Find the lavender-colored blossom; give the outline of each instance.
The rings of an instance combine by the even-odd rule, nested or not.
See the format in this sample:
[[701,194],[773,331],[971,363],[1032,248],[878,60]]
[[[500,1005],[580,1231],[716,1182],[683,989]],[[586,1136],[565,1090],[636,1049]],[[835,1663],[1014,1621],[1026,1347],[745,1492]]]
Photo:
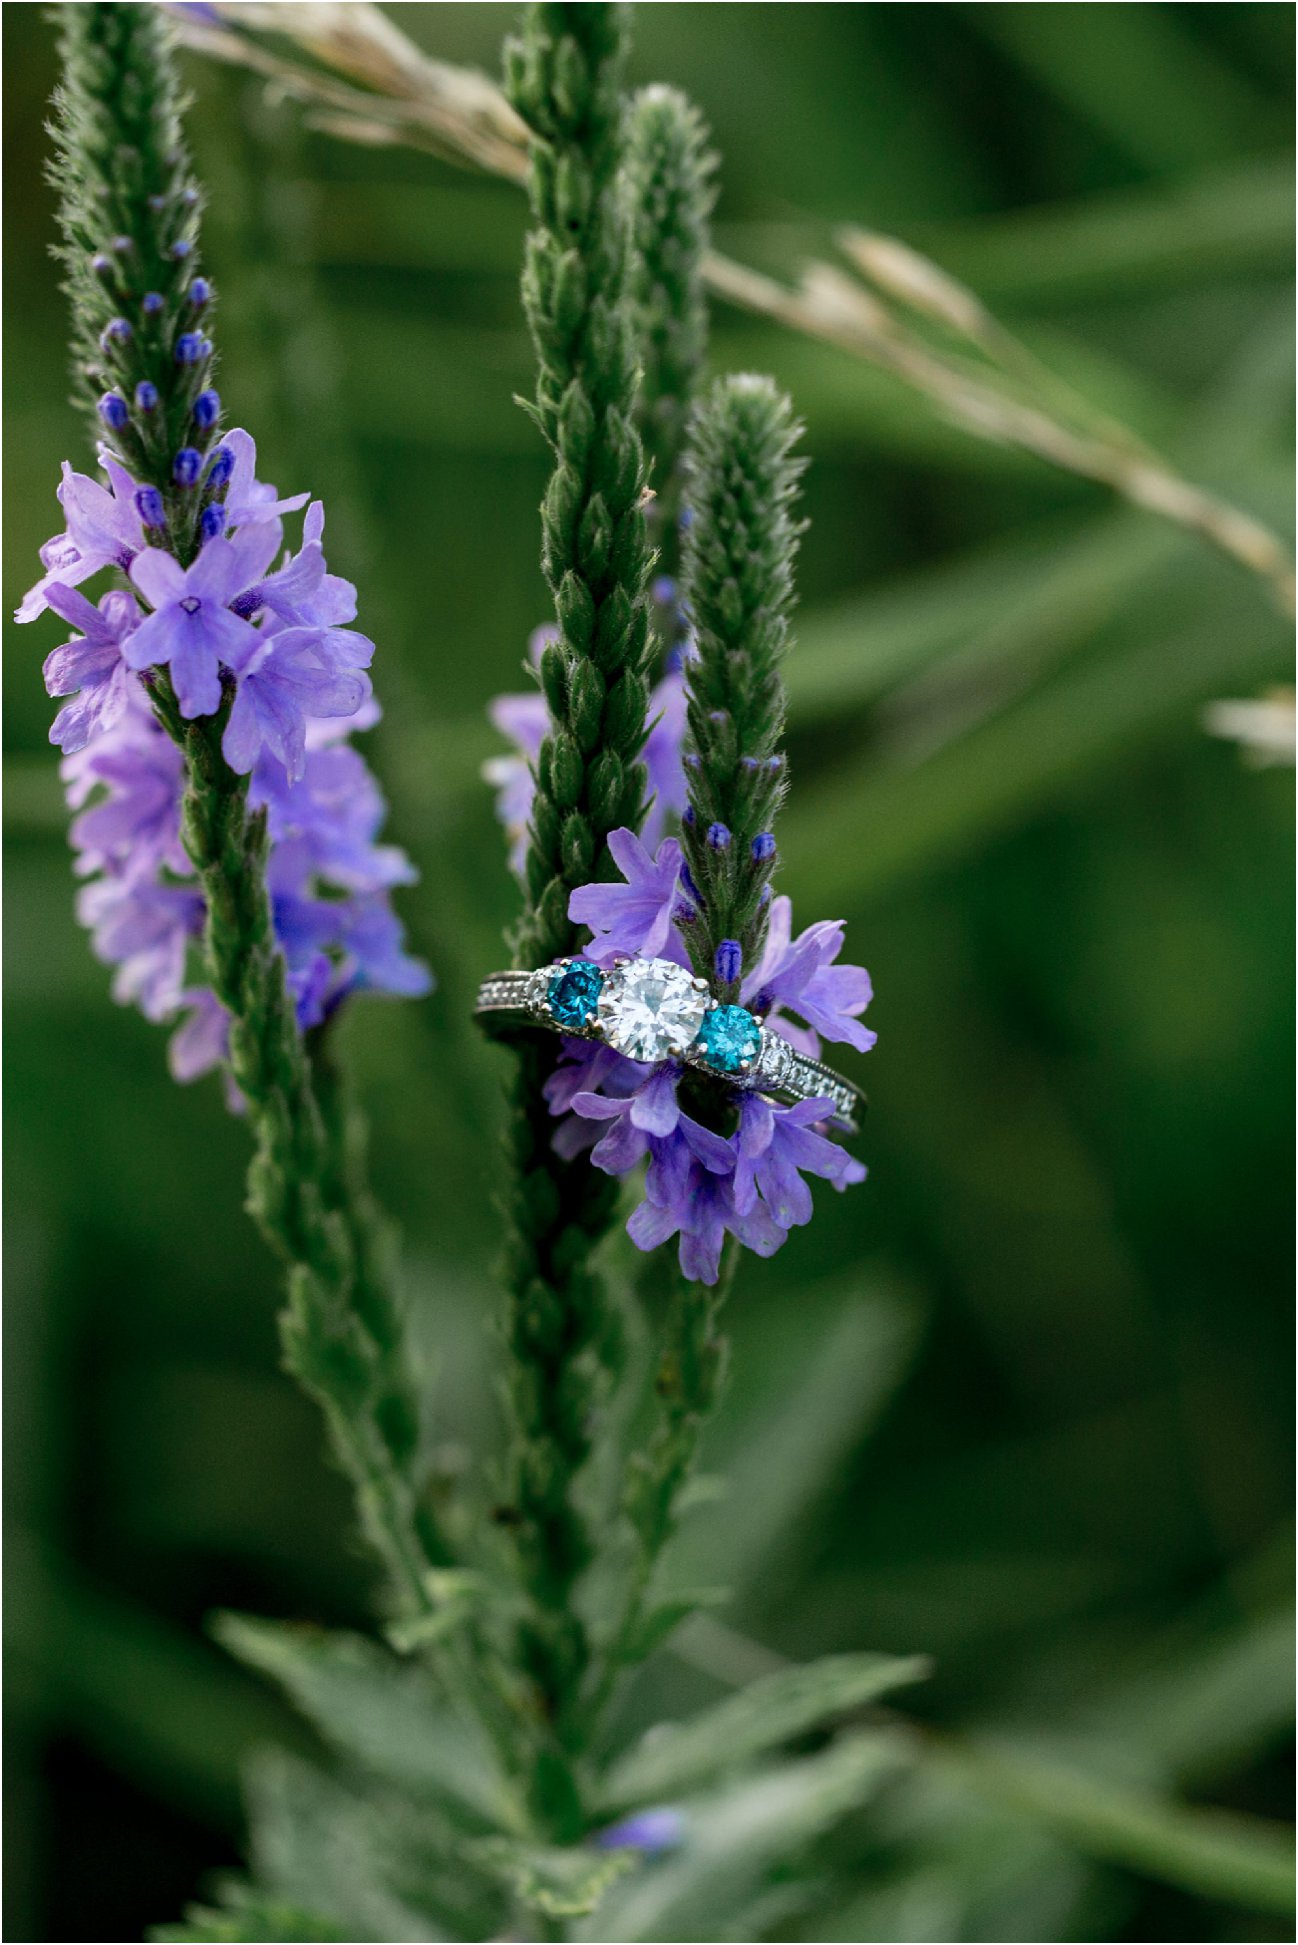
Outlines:
[[[865,1168],[828,1135],[834,1105],[827,1098],[778,1107],[758,1094],[717,1081],[717,1103],[731,1115],[735,1132],[723,1137],[682,1110],[677,1089],[683,1070],[675,1061],[649,1066],[628,1060],[595,1042],[568,1041],[545,1094],[556,1123],[554,1147],[568,1158],[590,1148],[592,1164],[620,1176],[647,1162],[643,1199],[627,1223],[628,1235],[646,1251],[678,1235],[682,1272],[691,1279],[714,1284],[727,1232],[758,1254],[771,1255],[812,1213],[811,1191],[803,1175],[818,1176],[840,1190],[865,1178]],[[794,940],[790,900],[773,900],[768,942],[760,962],[742,988],[743,1002],[767,1014],[770,1027],[807,1052],[818,1052],[821,1034],[865,1050],[876,1038],[857,1019],[871,997],[865,969],[835,964],[844,940],[841,922],[815,924]],[[598,935],[586,952],[604,964],[616,953],[687,960],[678,928],[683,918],[679,893],[695,896],[674,840],[665,840],[654,859],[628,830],[610,837],[610,850],[625,882],[589,884],[572,893],[568,913]],[[718,953],[718,977],[738,977],[739,947],[727,940]],[[807,1025],[786,1017],[785,1007],[797,1012]]]
[[[295,626],[305,623],[323,584],[325,568],[323,551],[317,542],[309,542],[274,571],[267,573],[264,566],[247,574],[242,592],[234,598],[237,614],[251,616],[266,610],[284,625]],[[241,554],[241,563],[252,570],[254,562],[270,552],[265,565],[278,549],[281,532],[279,520],[244,528],[231,543]]]
[[221,665],[238,671],[256,653],[261,638],[249,622],[231,611],[229,604],[247,584],[241,552],[232,541],[221,538],[210,541],[187,570],[163,549],[150,549],[133,560],[130,576],[153,610],[138,626],[123,649],[128,665],[137,670],[168,664],[181,713],[188,718],[215,713],[222,700]]
[[173,1078],[182,1083],[188,1083],[219,1067],[227,1057],[230,1016],[209,988],[190,988],[180,992],[178,1004],[188,1011],[168,1042],[168,1065]]
[[684,1812],[671,1806],[657,1806],[636,1812],[597,1833],[593,1839],[594,1844],[600,1849],[631,1849],[648,1856],[658,1855],[677,1847],[684,1841],[689,1826]]
[[108,566],[127,569],[146,541],[135,502],[135,483],[121,465],[105,453],[100,457],[109,481],[108,489],[64,463],[62,482],[57,493],[66,521],[66,531],[45,543],[39,554],[46,573],[26,594],[14,617],[21,623],[36,619],[48,607],[48,590],[54,583],[73,588]]
[[120,718],[110,728],[95,735],[85,748],[65,758],[60,768],[70,808],[81,813],[74,818],[70,832],[78,876],[130,868],[136,877],[162,870],[181,877],[192,869],[180,839],[180,811],[184,771],[182,754],[154,717],[141,686],[137,683]]
[[[300,1028],[317,1027],[348,994],[362,990],[419,996],[432,985],[427,969],[409,954],[388,894],[416,876],[403,851],[379,841],[387,807],[361,755],[345,739],[379,719],[366,674],[374,645],[354,627],[357,594],[349,581],[327,572],[322,546],[324,508],[311,503],[299,552],[284,557],[281,514],[305,504],[306,494],[282,500],[255,476],[255,449],[247,433],[234,432],[208,468],[209,486],[230,489],[204,526],[202,550],[187,570],[163,547],[146,547],[141,519],[162,520],[156,488],[140,488],[104,453],[109,490],[66,469],[60,495],[69,529],[42,552],[47,574],[23,602],[23,620],[51,606],[81,632],[46,659],[49,692],[74,698],[59,712],[51,735],[66,751],[61,769],[74,817],[70,833],[82,886],[77,907],[99,957],[115,967],[113,995],[156,1020],[177,1020],[168,1055],[175,1077],[190,1080],[227,1060],[230,1018],[209,988],[194,982],[206,903],[180,835],[185,761],[149,705],[150,669],[167,665],[184,715],[213,714],[228,679],[235,689],[222,747],[233,768],[250,775],[249,807],[266,810],[270,841],[266,876],[274,929]],[[150,610],[143,613],[133,593],[114,590],[92,606],[76,585],[110,566],[126,571]],[[227,1073],[227,1099],[237,1109],[242,1099]]]
[[420,998],[432,989],[432,977],[426,965],[405,951],[405,929],[383,893],[371,893],[342,902],[342,917],[338,936],[344,955],[341,965],[340,992],[358,990],[384,993],[399,997]]
[[596,1092],[605,1098],[629,1097],[653,1069],[626,1057],[599,1042],[565,1036],[557,1065],[543,1086],[543,1093],[552,1115],[559,1118],[552,1145],[567,1160],[593,1147],[602,1134],[599,1117],[584,1118],[572,1110],[577,1095]]
[[189,944],[201,930],[204,906],[201,892],[195,887],[163,883],[126,872],[100,876],[82,887],[77,900],[78,919],[92,932],[92,947],[99,959],[116,967],[111,993],[120,1004],[136,1004],[147,1019],[155,1022],[167,1019],[180,1003]]
[[687,699],[682,659],[676,663],[651,692],[648,714],[649,727],[642,754],[646,768],[649,805],[641,831],[646,846],[655,849],[671,818],[682,814],[686,805],[686,781],[682,754],[686,725]]
[[779,1108],[753,1092],[742,1096],[733,1189],[735,1205],[740,1214],[750,1214],[759,1201],[782,1231],[811,1220],[812,1195],[800,1172],[804,1170],[827,1181],[840,1191],[865,1179],[865,1167],[838,1144],[817,1130],[833,1114],[833,1103],[827,1099],[805,1101]]
[[[353,584],[343,577],[323,571],[310,587],[299,587],[294,609],[298,620],[321,631],[321,655],[337,669],[368,669],[372,660],[375,646],[370,639],[348,625],[355,620],[358,609],[356,590]],[[325,514],[322,502],[314,501],[308,506],[303,525],[304,550],[322,547]]]
[[57,582],[46,587],[47,606],[83,632],[49,653],[42,669],[48,695],[74,698],[57,713],[49,733],[49,741],[70,755],[84,748],[94,734],[110,729],[121,717],[138,682],[123,660],[122,643],[138,622],[141,613],[132,595],[119,591],[108,592],[96,607],[76,590]]
[[240,672],[237,691],[221,744],[227,762],[238,774],[250,773],[263,747],[280,761],[290,782],[299,780],[304,773],[306,717],[352,717],[369,692],[368,678],[355,670],[335,671],[321,659],[320,632],[310,628],[290,628],[263,636]]
[[226,433],[221,446],[228,450],[233,462],[225,499],[230,526],[266,522],[283,513],[297,510],[307,503],[310,494],[303,493],[280,499],[274,486],[256,479],[256,446],[250,434],[241,427]]
[[576,923],[588,926],[594,936],[587,954],[598,964],[607,965],[617,956],[674,957],[687,964],[673,927],[681,880],[682,854],[678,840],[666,837],[653,857],[633,831],[624,827],[609,834],[608,849],[623,876],[624,883],[590,883],[571,892],[567,915]]
[[646,1176],[646,1197],[628,1220],[627,1233],[640,1249],[650,1251],[678,1234],[680,1270],[687,1279],[711,1286],[718,1281],[721,1251],[727,1232],[760,1257],[776,1253],[787,1236],[760,1201],[745,1213],[736,1207],[732,1178],[708,1167],[679,1143],[671,1145],[663,1161],[668,1165],[650,1168]]
[[[877,1036],[855,1018],[867,1008],[873,993],[868,972],[860,965],[834,965],[844,941],[844,921],[824,921],[811,925],[793,940],[791,900],[782,895],[771,902],[766,945],[760,962],[745,981],[742,991],[743,1003],[770,1017],[770,1024],[805,1051],[815,1055],[819,1050],[819,1036],[846,1043],[863,1052],[874,1046]],[[811,1033],[801,1036],[779,1016],[779,1009],[788,1007],[802,1017]]]

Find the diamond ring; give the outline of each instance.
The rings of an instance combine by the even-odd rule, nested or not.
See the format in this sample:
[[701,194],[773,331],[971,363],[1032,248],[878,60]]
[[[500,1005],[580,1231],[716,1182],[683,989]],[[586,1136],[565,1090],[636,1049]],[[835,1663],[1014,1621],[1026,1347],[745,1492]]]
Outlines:
[[510,1015],[519,1024],[547,1027],[566,1035],[599,1040],[634,1061],[652,1063],[673,1059],[787,1103],[826,1098],[833,1104],[832,1122],[852,1133],[865,1097],[849,1080],[800,1052],[747,1008],[715,1002],[705,981],[668,959],[620,958],[607,970],[584,958],[572,956],[535,970],[504,971],[489,975],[480,987],[474,1011],[481,1016]]

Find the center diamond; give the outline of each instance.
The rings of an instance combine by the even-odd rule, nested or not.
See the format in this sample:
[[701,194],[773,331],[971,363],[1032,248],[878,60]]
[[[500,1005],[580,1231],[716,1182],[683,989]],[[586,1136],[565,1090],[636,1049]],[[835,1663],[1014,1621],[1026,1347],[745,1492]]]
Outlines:
[[689,972],[665,960],[633,960],[615,969],[605,984],[598,1003],[598,1020],[611,1047],[636,1061],[658,1062],[683,1052],[694,1039],[709,1003],[707,993],[696,988]]

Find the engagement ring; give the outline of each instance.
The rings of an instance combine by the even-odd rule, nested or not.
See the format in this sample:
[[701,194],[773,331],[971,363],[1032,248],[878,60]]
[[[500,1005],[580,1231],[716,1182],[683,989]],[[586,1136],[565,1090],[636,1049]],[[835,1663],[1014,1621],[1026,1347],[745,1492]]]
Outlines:
[[511,1015],[518,1023],[546,1027],[566,1035],[599,1040],[635,1062],[656,1063],[672,1058],[787,1104],[823,1098],[832,1103],[833,1113],[825,1118],[852,1133],[865,1097],[853,1084],[818,1061],[796,1051],[786,1039],[743,1006],[719,1004],[711,996],[705,980],[664,959],[619,959],[607,970],[584,958],[571,956],[539,969],[496,972],[484,979],[475,1002],[477,1015]]

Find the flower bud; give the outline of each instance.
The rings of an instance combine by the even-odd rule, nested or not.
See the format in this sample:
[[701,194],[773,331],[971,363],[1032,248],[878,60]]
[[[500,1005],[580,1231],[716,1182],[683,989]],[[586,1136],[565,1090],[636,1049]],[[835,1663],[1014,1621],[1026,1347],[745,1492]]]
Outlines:
[[135,507],[145,528],[160,529],[166,525],[165,512],[161,495],[154,486],[145,486],[138,489],[135,495]]
[[151,413],[158,407],[159,395],[156,387],[151,381],[143,380],[136,385],[134,397],[136,408],[143,413]]
[[141,301],[141,309],[147,316],[154,316],[163,310],[165,302],[163,295],[156,291],[150,291],[145,293]]
[[175,341],[175,357],[178,364],[187,365],[197,363],[202,357],[204,340],[199,333],[183,333]]
[[129,423],[129,412],[126,402],[117,392],[107,392],[99,399],[97,409],[102,422],[112,431],[122,431]]
[[202,455],[193,447],[186,447],[177,452],[173,461],[172,473],[176,484],[187,489],[196,485],[202,471]]
[[201,308],[209,301],[211,294],[211,287],[209,281],[204,277],[195,277],[191,284],[188,293],[190,304],[196,308]]
[[728,827],[722,823],[716,822],[709,826],[706,835],[706,840],[709,848],[716,852],[724,852],[729,849],[732,841],[732,835]]
[[193,245],[189,240],[181,238],[173,241],[169,248],[169,254],[178,261],[185,260],[192,252]]
[[200,534],[203,542],[222,536],[225,530],[226,520],[225,507],[219,503],[212,503],[205,507],[200,518]]
[[739,979],[742,969],[743,958],[741,946],[734,940],[722,940],[716,949],[714,962],[718,980],[725,985],[733,984]]
[[209,490],[217,490],[225,485],[233,473],[235,461],[233,453],[226,447],[222,446],[217,448],[211,460],[208,470],[206,484]]
[[760,832],[752,839],[751,852],[754,862],[763,863],[775,855],[776,845],[773,834],[769,832]]
[[203,430],[207,430],[216,422],[220,412],[220,397],[215,389],[207,389],[200,393],[194,401],[193,418],[197,426]]

